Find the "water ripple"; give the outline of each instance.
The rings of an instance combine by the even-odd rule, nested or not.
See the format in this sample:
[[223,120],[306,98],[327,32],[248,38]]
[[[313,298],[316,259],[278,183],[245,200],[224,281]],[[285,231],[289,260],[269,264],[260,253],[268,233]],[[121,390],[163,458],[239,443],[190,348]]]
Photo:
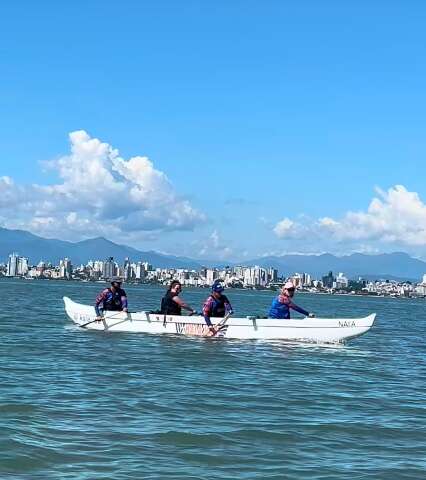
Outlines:
[[[424,301],[304,295],[299,298],[301,304],[323,315],[358,316],[378,312],[378,324],[372,332],[346,346],[323,346],[271,342],[211,341],[200,339],[80,331],[65,318],[61,299],[64,293],[91,303],[99,286],[60,282],[26,282],[3,280],[11,294],[11,310],[0,312],[0,453],[0,478],[29,480],[50,478],[61,480],[198,479],[241,480],[306,479],[314,480],[371,479],[424,479],[426,469],[426,401],[425,388],[426,358]],[[271,298],[270,292],[231,291],[231,295],[236,310],[243,315],[266,310]],[[156,308],[162,293],[161,289],[145,286],[128,288],[133,308]],[[189,289],[184,295],[193,305],[199,305],[207,292]]]

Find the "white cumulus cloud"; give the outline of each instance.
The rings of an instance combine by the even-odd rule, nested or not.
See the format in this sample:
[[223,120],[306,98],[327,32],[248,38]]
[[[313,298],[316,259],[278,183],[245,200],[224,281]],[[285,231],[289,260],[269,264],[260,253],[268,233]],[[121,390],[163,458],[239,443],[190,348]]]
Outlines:
[[286,218],[276,223],[272,230],[278,238],[286,240],[297,239],[297,248],[305,247],[310,249],[315,248],[322,251],[342,252],[342,245],[347,252],[356,250],[361,251],[376,251],[386,249],[405,249],[415,253],[424,255],[426,246],[426,205],[422,200],[417,192],[413,192],[401,185],[395,185],[386,191],[377,188],[376,193],[365,210],[357,211],[349,211],[340,218],[325,216],[315,220],[307,220],[297,221]]
[[180,196],[164,173],[156,169],[151,161],[147,157],[137,156],[126,160],[120,157],[118,150],[96,138],[92,138],[84,131],[76,131],[69,134],[71,149],[70,153],[52,162],[48,162],[48,166],[56,171],[60,181],[52,185],[18,185],[9,177],[0,177],[0,212],[4,225],[10,228],[25,228],[42,235],[57,236],[74,239],[96,235],[104,235],[110,238],[122,237],[132,233],[149,234],[157,231],[190,230],[205,220],[205,215],[192,206],[188,200]]
[[196,252],[198,256],[206,258],[210,260],[215,259],[223,260],[224,261],[228,260],[234,256],[236,252],[230,245],[228,242],[223,239],[217,230],[213,230],[209,236],[194,240],[191,245]]
[[278,238],[284,238],[289,236],[293,234],[294,233],[295,223],[288,218],[284,218],[275,225],[273,229],[274,232]]
[[328,232],[335,238],[339,240],[373,240],[385,243],[392,243],[410,246],[421,246],[426,245],[426,206],[419,197],[418,193],[408,191],[403,185],[397,185],[385,191],[376,188],[377,195],[370,203],[367,211],[349,212],[341,219],[321,218],[318,223],[320,227]]

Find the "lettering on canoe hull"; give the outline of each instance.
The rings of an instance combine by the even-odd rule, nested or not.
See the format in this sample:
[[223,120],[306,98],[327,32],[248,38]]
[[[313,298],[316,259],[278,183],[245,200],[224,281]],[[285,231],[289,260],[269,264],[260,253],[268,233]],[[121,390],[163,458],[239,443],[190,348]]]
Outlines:
[[[176,322],[176,333],[181,334],[200,336],[210,336],[211,334],[209,329],[207,325],[199,324]],[[227,327],[225,324],[217,333],[215,337],[224,337],[226,333]]]
[[74,313],[73,316],[74,321],[77,323],[85,323],[95,319],[94,318],[94,317],[90,315],[89,315]]
[[209,333],[209,329],[206,325],[198,324],[194,324],[177,322],[175,323],[176,327],[176,333],[181,334],[193,335],[200,336],[205,336]]
[[339,319],[339,327],[356,327],[356,325],[355,321],[351,320],[340,321]]

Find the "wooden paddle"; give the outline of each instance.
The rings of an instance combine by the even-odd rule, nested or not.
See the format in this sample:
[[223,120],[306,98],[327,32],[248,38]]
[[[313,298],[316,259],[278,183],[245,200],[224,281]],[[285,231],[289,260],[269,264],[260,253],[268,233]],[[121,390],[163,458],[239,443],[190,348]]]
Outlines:
[[214,335],[211,336],[215,336],[225,325],[227,321],[230,317],[233,314],[230,312],[228,312],[225,317],[214,326],[214,328],[216,331]]

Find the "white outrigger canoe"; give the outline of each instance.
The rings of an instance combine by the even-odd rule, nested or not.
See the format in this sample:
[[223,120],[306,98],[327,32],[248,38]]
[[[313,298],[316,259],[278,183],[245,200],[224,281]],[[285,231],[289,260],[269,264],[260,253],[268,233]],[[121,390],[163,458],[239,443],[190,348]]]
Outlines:
[[[364,318],[342,319],[311,318],[284,320],[249,317],[242,318],[230,317],[219,330],[215,337],[235,339],[266,339],[326,343],[341,343],[364,334],[372,328],[376,314],[372,314]],[[139,332],[153,334],[175,334],[193,336],[212,336],[202,316],[176,316],[145,312],[143,311],[131,313],[109,311],[105,312],[104,319],[96,322],[96,314],[93,306],[76,303],[67,297],[63,297],[66,313],[73,322],[80,326],[88,329],[121,332]],[[215,326],[223,319],[217,318],[212,318],[212,322]]]

